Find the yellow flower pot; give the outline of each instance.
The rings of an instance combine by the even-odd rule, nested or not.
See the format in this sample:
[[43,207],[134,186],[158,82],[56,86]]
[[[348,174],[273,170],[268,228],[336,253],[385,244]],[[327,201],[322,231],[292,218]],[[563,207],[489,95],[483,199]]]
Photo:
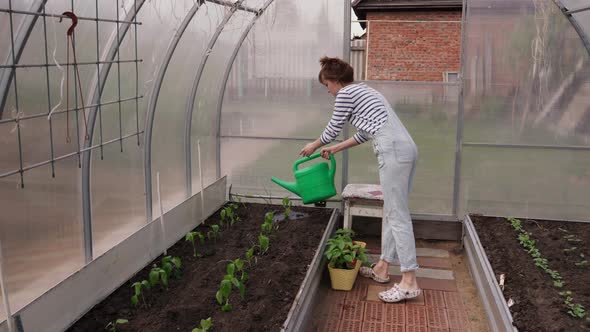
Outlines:
[[[332,266],[328,265],[329,272],[331,281],[332,289],[336,290],[340,290],[349,291],[353,288],[355,282],[362,262],[357,259],[356,264],[354,269],[343,269],[333,268]],[[354,241],[354,243],[359,244],[364,249],[367,243],[359,241]]]

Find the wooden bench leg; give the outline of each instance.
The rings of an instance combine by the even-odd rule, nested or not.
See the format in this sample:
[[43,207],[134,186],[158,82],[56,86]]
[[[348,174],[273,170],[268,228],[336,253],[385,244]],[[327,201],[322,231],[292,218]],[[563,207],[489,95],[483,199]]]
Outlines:
[[344,223],[343,228],[346,229],[351,229],[352,223],[352,215],[350,209],[350,202],[349,200],[345,200],[344,213]]

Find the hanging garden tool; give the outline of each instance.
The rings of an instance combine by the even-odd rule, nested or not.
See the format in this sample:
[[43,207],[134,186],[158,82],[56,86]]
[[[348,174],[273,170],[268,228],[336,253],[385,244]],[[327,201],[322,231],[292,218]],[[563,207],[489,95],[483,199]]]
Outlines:
[[[66,81],[66,143],[71,141],[69,133],[69,64],[70,66],[69,58],[69,54],[70,42],[72,46],[73,62],[75,81],[77,76],[79,92],[82,104],[82,109],[84,118],[85,134],[85,140],[89,140],[89,136],[88,132],[86,114],[84,107],[84,102],[81,84],[81,79],[78,68],[77,61],[75,46],[74,30],[78,23],[78,19],[76,15],[72,12],[67,11],[67,12],[62,13],[62,16],[66,16],[72,20],[72,24],[67,31],[67,54]],[[61,23],[63,18],[60,18]]]

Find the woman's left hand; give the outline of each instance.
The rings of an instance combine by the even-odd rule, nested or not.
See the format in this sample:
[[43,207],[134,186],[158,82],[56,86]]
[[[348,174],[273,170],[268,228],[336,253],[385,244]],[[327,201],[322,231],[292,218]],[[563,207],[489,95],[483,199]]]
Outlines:
[[329,147],[328,147],[321,149],[321,156],[325,159],[330,159],[330,154],[334,154],[337,152],[338,152],[337,146],[331,146]]

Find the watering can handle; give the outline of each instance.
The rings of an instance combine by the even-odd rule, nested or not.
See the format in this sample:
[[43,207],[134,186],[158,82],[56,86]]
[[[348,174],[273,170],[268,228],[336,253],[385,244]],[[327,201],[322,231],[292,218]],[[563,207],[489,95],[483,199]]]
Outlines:
[[[307,157],[302,158],[298,160],[294,163],[293,170],[295,173],[298,169],[298,166],[303,163],[317,158],[321,156],[321,153],[318,152]],[[329,170],[329,174],[331,178],[334,178],[335,174],[336,166],[336,162],[334,157],[331,153],[330,156],[331,166]]]

